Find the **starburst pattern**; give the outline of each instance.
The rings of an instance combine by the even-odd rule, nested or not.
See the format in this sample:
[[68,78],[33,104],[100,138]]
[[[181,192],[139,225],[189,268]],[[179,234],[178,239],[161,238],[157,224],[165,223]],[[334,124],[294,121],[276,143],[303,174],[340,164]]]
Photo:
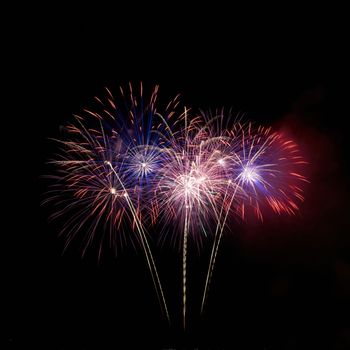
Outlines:
[[96,107],[84,110],[83,114],[75,117],[75,121],[66,127],[65,140],[59,140],[60,150],[53,162],[57,170],[50,178],[55,181],[44,203],[52,203],[57,208],[51,218],[67,217],[61,233],[66,236],[66,247],[75,238],[81,238],[83,255],[89,246],[98,245],[100,258],[105,241],[114,249],[129,236],[135,238],[144,253],[163,310],[169,319],[166,303],[158,274],[148,242],[147,230],[153,225],[160,223],[164,232],[182,242],[183,266],[183,321],[185,326],[186,318],[187,244],[189,236],[195,243],[212,234],[213,244],[202,301],[202,312],[204,307],[221,239],[231,217],[245,220],[249,211],[262,221],[265,212],[293,215],[298,211],[299,204],[303,199],[303,184],[308,181],[303,174],[304,160],[294,142],[280,133],[261,126],[254,127],[252,123],[230,122],[224,111],[213,114],[201,113],[197,115],[185,108],[177,113],[179,101],[178,97],[170,101],[163,110],[159,109],[157,101],[158,87],[146,99],[142,84],[135,95],[130,84],[127,90],[121,89],[121,101],[116,100],[108,89],[105,99],[95,98]]

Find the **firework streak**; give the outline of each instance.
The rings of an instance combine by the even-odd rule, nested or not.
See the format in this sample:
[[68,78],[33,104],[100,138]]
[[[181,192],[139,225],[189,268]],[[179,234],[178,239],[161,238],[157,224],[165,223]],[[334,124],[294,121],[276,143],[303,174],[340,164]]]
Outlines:
[[269,210],[275,213],[293,215],[298,211],[298,204],[303,201],[302,188],[307,180],[302,174],[305,163],[299,152],[297,145],[282,134],[263,127],[255,127],[250,123],[232,122],[223,111],[214,114],[194,113],[184,108],[178,113],[179,97],[170,101],[162,111],[157,108],[158,86],[146,99],[142,84],[135,95],[130,84],[127,90],[121,89],[121,99],[117,102],[108,89],[105,99],[95,98],[96,107],[84,110],[83,114],[75,117],[75,122],[67,126],[65,140],[59,140],[60,150],[53,161],[56,171],[50,177],[54,182],[45,203],[52,202],[56,209],[51,219],[68,217],[61,232],[66,238],[66,248],[74,238],[79,238],[82,243],[82,255],[90,245],[98,246],[98,258],[106,244],[116,251],[129,237],[135,240],[143,250],[162,310],[169,322],[169,314],[158,272],[148,241],[148,228],[161,224],[163,233],[169,234],[173,240],[182,242],[182,266],[183,326],[186,326],[186,307],[188,239],[198,242],[205,236],[213,235],[213,243],[202,300],[201,309],[203,313],[220,243],[225,229],[230,230],[232,218],[246,219],[251,212],[262,221],[264,211]]

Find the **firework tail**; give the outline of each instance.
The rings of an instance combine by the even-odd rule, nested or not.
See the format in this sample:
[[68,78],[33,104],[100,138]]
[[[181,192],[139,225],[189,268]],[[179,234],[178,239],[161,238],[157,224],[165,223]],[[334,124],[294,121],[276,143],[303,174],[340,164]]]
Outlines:
[[186,329],[186,309],[187,289],[187,251],[188,231],[188,209],[186,204],[185,215],[185,223],[183,239],[183,270],[182,268],[183,276],[183,328]]
[[[187,195],[186,193],[185,200],[185,222],[184,226],[183,243],[183,262],[182,266],[183,288],[183,325],[184,331],[186,328],[186,322],[187,300],[187,249],[188,229],[189,225],[188,224],[189,219],[188,218],[188,204]],[[185,106],[185,115],[184,113],[185,121],[185,130],[186,136],[185,138],[186,142],[185,147],[187,153],[187,148],[188,146],[187,142],[188,138],[187,117],[187,110]]]
[[[159,303],[161,307],[162,311],[165,315],[170,326],[170,318],[167,305],[162,287],[159,276],[153,257],[151,250],[148,243],[146,235],[144,231],[143,226],[138,216],[135,208],[129,197],[126,197],[129,208],[131,211],[134,218],[137,230],[139,234],[140,241],[146,258],[147,263],[157,295]],[[122,182],[117,173],[110,162],[107,162],[113,172],[123,188],[125,190],[124,186]]]
[[[229,212],[233,201],[235,197],[236,193],[238,187],[236,187],[234,192],[231,197],[230,202],[225,214],[222,224],[220,222],[223,211],[223,205],[221,208],[216,227],[215,235],[214,236],[214,240],[211,252],[210,261],[208,267],[203,295],[202,297],[201,310],[201,314],[203,314],[205,306],[212,277],[216,261],[218,251],[220,243],[222,238],[223,232]],[[224,202],[227,195],[227,191],[225,192]],[[227,187],[227,190],[230,185],[230,183]]]

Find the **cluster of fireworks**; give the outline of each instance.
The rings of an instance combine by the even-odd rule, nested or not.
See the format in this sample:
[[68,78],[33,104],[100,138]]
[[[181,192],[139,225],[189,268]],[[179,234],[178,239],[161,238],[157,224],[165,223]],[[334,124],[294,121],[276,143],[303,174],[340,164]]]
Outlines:
[[224,232],[229,231],[236,218],[245,219],[249,212],[262,220],[265,211],[269,210],[275,213],[292,215],[297,212],[299,203],[303,201],[302,188],[307,180],[302,173],[305,163],[295,143],[282,134],[263,127],[231,120],[223,111],[215,114],[195,113],[185,108],[180,111],[178,97],[171,101],[162,112],[157,109],[157,86],[148,99],[144,97],[142,84],[135,96],[130,85],[126,92],[121,88],[122,98],[118,103],[108,89],[106,99],[95,98],[97,106],[75,117],[75,121],[66,127],[65,139],[59,141],[61,151],[52,162],[56,165],[57,172],[52,177],[54,183],[45,202],[51,202],[58,208],[51,218],[66,217],[62,232],[65,236],[67,245],[77,236],[81,239],[83,255],[89,245],[98,245],[99,256],[106,243],[115,249],[124,242],[126,234],[134,236],[145,254],[146,259],[163,312],[169,320],[169,314],[160,280],[148,241],[147,231],[152,226],[161,224],[162,228],[181,242],[183,258],[183,322],[185,327],[186,317],[187,243],[189,237],[198,240],[204,236],[212,236],[213,243],[202,300],[202,312],[204,308],[220,242]]

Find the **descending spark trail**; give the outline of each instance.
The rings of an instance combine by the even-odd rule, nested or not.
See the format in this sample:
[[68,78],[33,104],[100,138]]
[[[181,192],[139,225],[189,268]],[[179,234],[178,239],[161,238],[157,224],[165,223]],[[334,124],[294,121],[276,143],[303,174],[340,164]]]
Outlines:
[[183,246],[183,324],[184,330],[186,327],[186,311],[187,303],[186,305],[187,293],[187,250],[188,230],[188,213],[189,207],[186,203],[185,208],[185,221],[184,225]]
[[[208,291],[210,285],[215,264],[219,246],[222,238],[223,232],[229,212],[229,210],[226,211],[226,214],[223,213],[222,206],[219,216],[216,227],[212,249],[210,257],[209,265],[206,278],[204,290],[202,298],[201,309],[201,313],[203,313],[206,300]],[[230,197],[228,208],[231,208],[233,201],[235,198],[239,187],[237,185]],[[226,199],[228,195],[229,191],[225,195],[224,199]],[[228,184],[228,190],[231,185],[232,181]],[[221,219],[224,214],[223,222],[221,224]]]
[[[170,319],[167,306],[164,295],[161,283],[159,277],[149,245],[144,231],[142,223],[140,221],[132,202],[127,194],[125,187],[123,195],[126,199],[128,203],[129,207],[133,214],[136,220],[137,229],[139,233],[140,237],[140,241],[144,250],[147,262],[152,278],[157,294],[159,300],[160,300],[163,310],[166,315],[168,321],[170,324]],[[110,162],[106,162],[110,167],[113,172],[119,180],[118,175]]]
[[303,173],[304,161],[295,143],[278,132],[273,132],[271,128],[255,127],[250,123],[242,124],[238,121],[230,123],[223,110],[215,115],[204,114],[194,115],[186,108],[179,114],[176,109],[179,103],[177,96],[160,112],[157,101],[158,86],[154,89],[148,100],[144,96],[142,83],[138,95],[134,93],[131,84],[127,90],[121,89],[122,100],[118,102],[107,88],[107,99],[94,98],[98,104],[96,109],[84,110],[84,116],[75,116],[75,122],[66,127],[67,140],[58,140],[61,150],[52,162],[57,168],[56,174],[49,177],[55,182],[44,203],[53,203],[57,209],[50,218],[68,217],[61,231],[66,237],[65,249],[80,233],[84,255],[88,247],[99,241],[98,258],[102,253],[105,240],[114,248],[123,243],[127,237],[134,237],[145,255],[146,261],[162,311],[170,324],[170,318],[164,293],[148,239],[147,232],[151,225],[162,224],[161,232],[171,234],[172,240],[181,242],[182,256],[182,327],[186,329],[187,304],[188,256],[191,240],[199,244],[204,237],[214,236],[201,304],[201,314],[205,307],[219,248],[224,232],[231,230],[230,219],[238,217],[246,221],[251,213],[262,221],[266,212],[291,215],[297,213],[299,203],[303,201],[303,183],[308,182]]
[[[306,163],[300,154],[295,143],[287,139],[281,134],[259,126],[255,131],[250,123],[246,129],[243,125],[237,124],[232,130],[233,139],[241,139],[239,146],[235,145],[232,150],[231,176],[244,195],[240,202],[240,218],[245,219],[245,207],[249,206],[257,217],[262,221],[263,217],[261,205],[265,210],[271,209],[278,214],[286,213],[291,216],[298,210],[297,201],[303,201],[302,190],[302,184],[309,181],[300,173]],[[228,212],[226,212],[220,230],[216,230],[202,299],[201,312],[203,312],[212,275],[224,227],[226,223]],[[232,195],[229,206],[231,207],[236,191]]]

